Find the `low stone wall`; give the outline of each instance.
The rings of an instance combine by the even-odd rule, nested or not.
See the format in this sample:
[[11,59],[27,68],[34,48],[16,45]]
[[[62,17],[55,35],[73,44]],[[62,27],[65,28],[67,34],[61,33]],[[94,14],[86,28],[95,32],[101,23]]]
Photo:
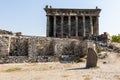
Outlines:
[[35,62],[52,62],[59,61],[59,58],[58,58],[54,56],[37,56],[32,58],[28,56],[7,56],[3,57],[0,57],[0,64],[7,63],[22,63]]
[[26,62],[45,62],[60,61],[61,57],[61,56],[65,55],[69,56],[70,55],[72,56],[77,55],[82,57],[85,54],[87,54],[88,41],[82,41],[74,39],[70,39],[64,38],[63,39],[57,38],[44,37],[34,36],[18,36],[20,37],[16,36],[12,36],[11,35],[7,36],[0,36],[0,63],[15,63],[19,62],[17,63]]
[[29,60],[27,56],[3,56],[5,57],[0,57],[0,62],[1,64],[6,63],[20,63],[29,62]]

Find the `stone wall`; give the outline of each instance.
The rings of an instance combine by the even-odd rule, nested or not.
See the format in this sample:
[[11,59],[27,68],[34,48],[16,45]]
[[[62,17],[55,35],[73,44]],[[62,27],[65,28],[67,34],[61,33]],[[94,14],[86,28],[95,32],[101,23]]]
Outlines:
[[26,38],[20,38],[14,37],[16,38],[11,38],[10,45],[10,49],[9,56],[28,56],[28,39]]
[[8,56],[9,55],[8,50],[9,41],[9,37],[5,36],[0,36],[0,56]]
[[13,63],[30,62],[45,62],[60,61],[61,57],[64,58],[63,56],[68,56],[69,59],[71,55],[72,56],[77,55],[82,57],[83,55],[87,53],[87,44],[88,46],[87,42],[89,41],[83,41],[72,39],[62,38],[64,39],[56,38],[45,37],[33,36],[10,36],[12,35],[2,36],[1,34],[0,39],[0,63]]

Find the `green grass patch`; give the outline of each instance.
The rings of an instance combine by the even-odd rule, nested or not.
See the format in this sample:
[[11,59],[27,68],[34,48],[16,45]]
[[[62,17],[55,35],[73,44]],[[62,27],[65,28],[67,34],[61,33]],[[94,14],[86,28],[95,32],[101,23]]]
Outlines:
[[97,53],[100,53],[106,50],[103,49],[99,49],[98,48]]
[[120,34],[116,35],[113,35],[112,38],[112,42],[115,42],[120,43]]
[[6,70],[5,71],[5,72],[9,72],[20,71],[22,69],[17,67],[16,67],[14,68],[10,68]]

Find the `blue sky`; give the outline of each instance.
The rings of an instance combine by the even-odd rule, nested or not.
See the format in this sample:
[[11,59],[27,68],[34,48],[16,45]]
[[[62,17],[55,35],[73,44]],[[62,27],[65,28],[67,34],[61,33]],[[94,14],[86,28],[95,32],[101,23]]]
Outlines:
[[86,8],[93,8],[93,9],[97,6],[102,10],[100,14],[99,22],[100,30],[100,34],[106,31],[107,32],[108,32],[112,35],[116,35],[120,33],[120,0],[0,0],[0,29],[7,30],[15,32],[21,32],[25,35],[30,35],[45,36],[46,34],[46,15],[44,10],[42,9],[46,6],[44,5],[50,5],[55,8],[81,8],[79,9]]

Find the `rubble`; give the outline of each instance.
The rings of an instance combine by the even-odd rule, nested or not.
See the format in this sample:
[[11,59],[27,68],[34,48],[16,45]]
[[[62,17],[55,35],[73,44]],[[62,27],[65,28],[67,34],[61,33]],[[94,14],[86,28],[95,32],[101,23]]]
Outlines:
[[[16,62],[14,63],[21,62],[46,62],[57,61],[61,61],[61,57],[66,55],[67,57],[68,55],[70,59],[71,58],[76,55],[81,56],[79,57],[85,56],[83,55],[87,53],[87,41],[83,41],[74,39],[62,38],[64,39],[58,38],[43,37],[35,36],[23,36],[23,35],[19,37],[18,36],[8,35],[1,35],[0,40],[0,63],[12,63]],[[72,56],[69,56],[70,54]],[[66,60],[68,60],[67,58]],[[24,58],[25,57],[27,58]]]
[[7,35],[12,35],[14,34],[10,31],[2,30],[0,28],[0,35],[9,34]]
[[[111,39],[105,36],[109,35],[106,33],[103,34],[98,36],[93,36],[87,37],[82,40],[65,38],[52,38],[48,37],[30,36],[26,36],[22,35],[18,36],[12,35],[1,35],[0,38],[0,63],[6,63],[23,62],[45,62],[58,61],[62,62],[63,61],[72,61],[72,60],[77,62],[81,60],[77,60],[75,59],[79,59],[85,56],[88,52],[88,48],[92,48],[97,50],[96,51],[100,54],[98,55],[100,59],[107,57],[107,55],[101,53],[101,50],[106,51],[113,51],[120,52],[120,48],[117,47],[112,44],[111,43]],[[75,57],[78,56],[80,57]]]

